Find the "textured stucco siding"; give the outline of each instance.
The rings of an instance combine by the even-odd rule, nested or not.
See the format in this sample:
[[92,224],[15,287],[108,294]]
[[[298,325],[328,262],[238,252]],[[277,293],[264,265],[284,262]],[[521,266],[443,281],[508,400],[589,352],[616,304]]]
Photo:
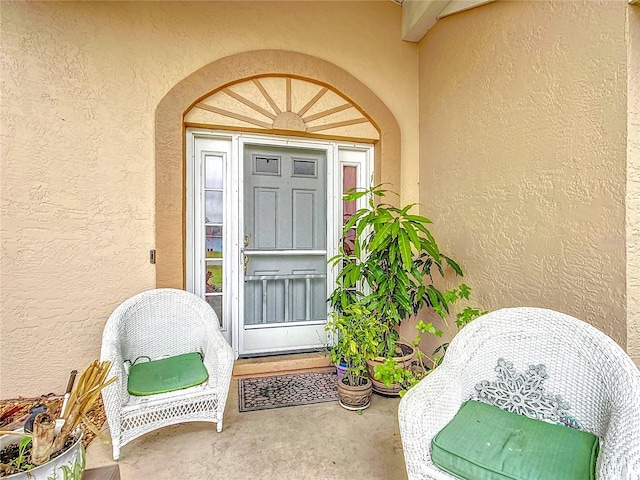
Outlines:
[[148,261],[148,251],[155,246],[155,217],[154,122],[156,107],[169,90],[190,74],[216,60],[240,52],[268,49],[297,51],[333,63],[365,83],[393,113],[402,130],[402,169],[403,197],[408,200],[417,200],[418,145],[417,90],[417,46],[401,41],[401,10],[391,2],[152,2],[121,2],[43,3],[3,2],[1,10],[1,87],[2,102],[1,203],[0,398],[62,391],[70,369],[82,369],[99,354],[102,329],[109,314],[121,301],[138,292],[155,286],[155,269]]
[[475,302],[490,310],[510,306],[537,306],[555,309],[586,320],[627,348],[626,293],[626,239],[625,222],[627,70],[625,26],[628,4],[622,0],[610,2],[496,2],[440,20],[420,43],[420,193],[423,213],[435,221],[434,229],[446,250],[460,260],[476,293]]
[[627,153],[628,172],[627,177],[627,324],[628,352],[636,364],[640,366],[640,5],[628,7],[628,72]]

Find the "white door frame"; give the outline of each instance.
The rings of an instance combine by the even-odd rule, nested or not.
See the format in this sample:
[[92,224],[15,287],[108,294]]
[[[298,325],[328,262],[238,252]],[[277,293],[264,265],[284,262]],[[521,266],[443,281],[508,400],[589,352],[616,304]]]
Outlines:
[[[243,328],[242,311],[244,307],[243,288],[243,232],[244,228],[243,207],[243,152],[245,144],[325,150],[327,158],[327,259],[337,254],[342,228],[342,166],[354,166],[358,168],[358,186],[369,186],[373,171],[373,145],[368,144],[265,135],[224,132],[200,128],[188,128],[186,135],[186,239],[185,257],[186,289],[200,296],[204,296],[205,260],[204,253],[204,200],[203,196],[204,162],[196,157],[196,143],[198,139],[207,140],[212,148],[207,152],[222,155],[225,159],[223,200],[224,204],[223,257],[223,303],[224,319],[222,327],[223,333],[232,346],[236,357],[243,355],[277,353],[279,349],[260,349],[242,353]],[[336,273],[327,264],[327,298],[335,285]]]

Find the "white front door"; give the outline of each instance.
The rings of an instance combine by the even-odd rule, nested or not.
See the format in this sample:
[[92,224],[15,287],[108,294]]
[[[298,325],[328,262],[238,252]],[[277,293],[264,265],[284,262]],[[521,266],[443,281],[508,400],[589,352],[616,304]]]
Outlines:
[[344,188],[368,186],[371,173],[370,167],[373,151],[370,145],[344,144],[333,142],[235,134],[190,128],[187,135],[186,288],[207,300],[217,312],[224,336],[233,347],[237,357],[318,349],[326,344],[327,298],[336,281],[326,261],[337,253],[342,224],[350,206],[343,205],[341,198]]

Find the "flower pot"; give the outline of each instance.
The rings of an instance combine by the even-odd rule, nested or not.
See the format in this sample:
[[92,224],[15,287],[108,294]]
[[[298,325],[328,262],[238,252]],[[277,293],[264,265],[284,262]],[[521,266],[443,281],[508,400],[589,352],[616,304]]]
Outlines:
[[372,392],[372,382],[367,377],[365,385],[359,386],[351,386],[345,383],[347,377],[343,377],[338,383],[338,390],[339,402],[342,407],[348,410],[358,411],[366,409],[370,404],[370,400]]
[[[374,373],[375,366],[383,364],[385,361],[385,357],[376,357],[373,359],[367,361],[369,372],[369,376],[373,385],[373,391],[379,394],[387,396],[399,396],[399,393],[402,388],[401,384],[393,383],[388,387],[382,382],[375,379]],[[416,350],[412,345],[404,343],[398,343],[398,347],[402,350],[402,354],[397,356],[391,357],[403,368],[410,368],[413,360],[416,354]]]
[[[82,436],[81,429],[75,433],[77,436],[75,441],[68,449],[58,456],[50,460],[42,465],[25,472],[17,473],[4,478],[12,480],[49,480],[53,479],[80,480],[84,477],[85,463],[85,452],[82,443]],[[16,435],[5,435],[0,438],[0,449],[12,443],[19,443],[23,437]],[[57,420],[56,421],[56,434],[59,432],[65,420]]]

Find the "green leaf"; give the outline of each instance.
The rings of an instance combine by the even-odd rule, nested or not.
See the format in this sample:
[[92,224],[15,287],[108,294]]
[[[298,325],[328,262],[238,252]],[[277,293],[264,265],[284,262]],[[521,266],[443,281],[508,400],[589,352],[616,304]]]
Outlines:
[[367,217],[363,217],[358,223],[356,227],[356,240],[359,240],[362,236],[365,229],[369,226],[368,224]]
[[452,259],[444,255],[441,255],[442,258],[444,258],[448,265],[452,267],[458,276],[463,276],[463,274],[462,270],[458,264]]
[[456,302],[458,297],[457,296],[457,291],[455,290],[448,290],[444,292],[443,297],[445,302],[449,304],[452,304]]
[[425,217],[418,215],[405,215],[405,219],[421,224],[426,223],[431,225],[432,221]]
[[392,225],[393,225],[392,228],[391,233],[394,238],[398,236],[400,229],[400,223],[396,220],[395,220]]
[[360,209],[355,212],[344,226],[343,229],[343,233],[345,233],[349,231],[358,222],[360,218],[370,212],[366,209]]
[[385,210],[382,210],[380,214],[376,217],[372,219],[370,223],[373,224],[377,224],[387,222],[393,220],[393,216]]
[[348,283],[349,286],[356,286],[360,278],[360,270],[359,266],[354,266],[354,268],[349,272]]
[[375,235],[375,236],[369,245],[369,251],[371,252],[375,251],[378,247],[388,240],[388,235],[391,228],[393,224],[384,224],[380,229]]
[[412,267],[412,257],[411,244],[409,238],[407,234],[404,230],[400,230],[398,237],[400,252],[403,264],[404,270],[410,270]]
[[397,245],[392,243],[390,246],[389,251],[389,261],[391,264],[395,263],[396,256],[398,252]]
[[440,258],[440,254],[439,249],[432,237],[430,240],[429,236],[432,235],[429,233],[425,239],[423,239],[422,245],[423,249],[427,251],[430,256],[438,262]]
[[[395,296],[394,294],[394,300],[401,306],[404,311],[408,313],[412,311],[412,306],[407,295],[407,292],[403,290],[399,290]],[[401,316],[404,317],[404,315]]]
[[360,241],[356,240],[354,243],[354,254],[356,258],[360,258],[362,253],[361,245]]
[[463,298],[468,300],[470,295],[471,291],[470,287],[463,283],[458,288],[459,292],[458,294],[460,298]]
[[360,198],[361,198],[369,193],[369,190],[357,191],[354,190],[356,189],[349,189],[343,196],[343,201],[348,202],[356,200]]
[[399,211],[399,213],[401,216],[405,216],[405,218],[407,218],[406,214],[413,206],[418,205],[415,203],[410,203],[412,204],[408,204]]
[[411,223],[409,222],[403,222],[402,226],[406,232],[415,248],[418,249],[421,247],[421,241],[415,229]]

